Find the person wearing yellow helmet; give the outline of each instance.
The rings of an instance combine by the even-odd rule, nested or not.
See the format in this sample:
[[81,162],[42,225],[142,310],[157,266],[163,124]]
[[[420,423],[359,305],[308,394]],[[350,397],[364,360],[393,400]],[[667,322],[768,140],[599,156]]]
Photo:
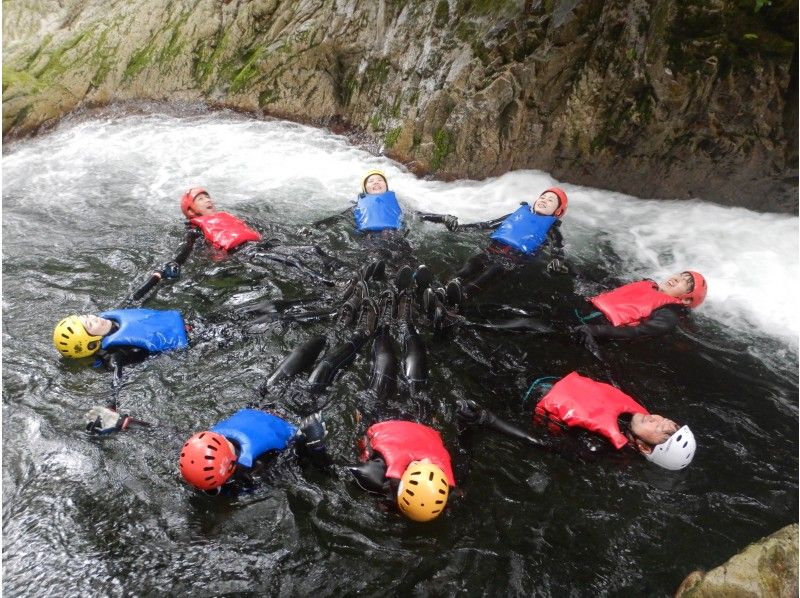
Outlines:
[[372,169],[365,173],[360,180],[361,191],[355,200],[355,205],[334,216],[316,222],[314,226],[328,225],[352,213],[355,229],[357,233],[389,240],[401,240],[407,232],[405,216],[407,212],[414,219],[443,224],[451,231],[458,225],[456,216],[421,212],[402,208],[394,192],[389,189],[388,180],[384,170]]
[[[66,359],[79,359],[93,356],[114,373],[113,388],[118,389],[123,367],[140,362],[152,354],[186,348],[188,344],[185,322],[178,311],[134,308],[107,311],[97,315],[89,314],[68,316],[57,323],[53,332],[54,347]],[[96,405],[86,415],[87,432],[103,434],[123,429],[133,420],[117,412],[116,397],[114,393],[105,407]]]
[[404,420],[386,420],[370,426],[361,442],[362,451],[360,456],[361,464],[349,468],[359,486],[366,490],[390,497],[402,514],[413,521],[428,522],[440,516],[446,507],[451,488],[456,486],[450,455],[437,431],[426,425]]

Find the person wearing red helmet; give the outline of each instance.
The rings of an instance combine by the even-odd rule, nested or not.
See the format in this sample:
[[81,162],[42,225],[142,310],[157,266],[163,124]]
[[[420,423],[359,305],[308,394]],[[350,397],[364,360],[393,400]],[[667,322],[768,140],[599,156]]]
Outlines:
[[294,255],[299,251],[311,251],[322,258],[324,264],[329,265],[337,261],[316,245],[288,246],[288,252],[280,253],[264,251],[273,248],[275,239],[262,240],[262,235],[238,218],[226,212],[217,210],[215,203],[206,189],[201,187],[192,187],[180,197],[180,208],[186,219],[186,231],[175,258],[166,264],[159,270],[152,273],[150,278],[131,295],[133,300],[140,300],[163,278],[178,278],[181,273],[181,268],[193,250],[196,240],[202,236],[210,246],[219,251],[228,252],[237,251],[248,243],[256,243],[257,250],[252,254],[253,258],[282,264],[297,268],[308,274],[314,279],[328,286],[333,286],[333,282],[309,267]]
[[595,341],[620,340],[658,336],[668,333],[675,329],[688,310],[697,308],[704,302],[708,288],[705,278],[697,271],[685,271],[671,275],[661,283],[648,279],[630,283],[587,299],[598,311],[581,318],[585,323],[576,330],[584,344],[591,348]]
[[264,467],[267,456],[294,446],[299,455],[309,457],[318,464],[327,464],[327,455],[325,445],[326,429],[319,413],[309,416],[297,427],[278,416],[258,409],[242,409],[205,431],[198,432],[189,437],[182,447],[178,462],[180,472],[184,480],[195,489],[211,493],[219,493],[226,484],[230,488],[236,484],[248,486],[252,484],[252,475]]
[[497,277],[546,247],[550,258],[546,270],[551,273],[568,273],[570,269],[564,264],[563,237],[560,230],[561,220],[567,211],[568,199],[566,192],[558,187],[552,187],[542,192],[532,205],[524,201],[515,212],[493,220],[463,225],[456,225],[455,229],[467,229],[494,230],[490,236],[491,242],[485,251],[469,258],[462,267],[447,284],[446,289],[431,289],[426,293],[425,307],[435,324],[440,323],[448,308],[453,311],[457,310],[464,300],[477,294]]

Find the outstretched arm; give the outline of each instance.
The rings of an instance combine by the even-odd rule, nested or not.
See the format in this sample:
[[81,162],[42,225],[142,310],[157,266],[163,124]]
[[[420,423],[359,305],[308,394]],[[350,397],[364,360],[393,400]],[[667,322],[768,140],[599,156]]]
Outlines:
[[471,229],[480,230],[488,230],[497,228],[510,214],[507,214],[498,218],[491,220],[466,224],[459,224],[458,228],[462,230],[467,230]]
[[335,223],[351,214],[353,209],[352,206],[350,206],[338,213],[320,220],[313,222],[311,226],[317,228],[330,225]]
[[412,213],[414,217],[420,220],[435,223],[444,224],[447,229],[451,231],[457,230],[458,226],[458,220],[456,216],[448,214],[439,214],[414,211]]
[[195,227],[187,228],[186,232],[173,260],[164,264],[160,270],[153,272],[146,282],[133,293],[131,300],[138,301],[143,297],[164,278],[178,278],[180,275],[181,266],[185,263],[192,251],[196,240],[201,233]]
[[580,328],[581,332],[589,335],[596,340],[602,341],[609,340],[625,340],[661,336],[674,330],[680,321],[681,307],[668,305],[654,311],[650,318],[636,326],[615,326],[608,324],[585,325]]

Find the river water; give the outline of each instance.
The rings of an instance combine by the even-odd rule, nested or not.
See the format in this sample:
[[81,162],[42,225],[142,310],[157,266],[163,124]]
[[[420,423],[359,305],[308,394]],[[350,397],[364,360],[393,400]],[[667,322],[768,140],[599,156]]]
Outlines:
[[[637,278],[696,268],[708,277],[709,297],[687,329],[659,340],[606,347],[607,357],[624,379],[624,388],[651,410],[690,425],[699,441],[695,461],[684,472],[666,472],[638,458],[600,452],[595,460],[541,452],[488,432],[473,434],[468,471],[444,516],[428,526],[411,524],[356,487],[338,467],[329,474],[298,465],[287,451],[253,492],[233,497],[201,497],[180,481],[176,455],[185,439],[254,400],[254,390],[287,351],[313,334],[325,334],[331,324],[267,324],[255,333],[241,308],[258,301],[321,292],[332,302],[339,289],[321,290],[286,266],[253,263],[246,252],[223,260],[200,249],[188,262],[180,280],[162,286],[147,306],[180,309],[197,332],[189,352],[163,355],[128,370],[119,396],[122,407],[155,426],[100,439],[82,432],[82,413],[110,393],[110,374],[86,364],[63,362],[50,344],[53,326],[64,315],[116,308],[154,267],[170,259],[183,234],[178,198],[191,185],[208,187],[218,204],[274,236],[300,244],[302,226],[347,208],[364,170],[382,167],[401,200],[417,210],[455,213],[462,223],[498,217],[557,181],[544,172],[519,171],[483,181],[427,182],[329,132],[286,122],[257,120],[224,112],[153,113],[146,109],[135,113],[110,111],[69,119],[38,137],[5,145],[3,159],[3,588],[5,595],[352,595],[670,595],[690,570],[717,566],[747,544],[798,519],[798,219],[693,201],[651,201],[563,183],[571,202],[562,228],[570,261],[582,274],[572,282],[536,274],[487,293],[484,301],[546,310],[555,290],[583,295]],[[461,330],[439,339],[423,320],[420,327],[432,369],[428,397],[447,443],[454,442],[453,405],[459,396],[477,400],[540,437],[547,433],[532,426],[522,398],[532,379],[577,370],[602,380],[604,368],[567,338]],[[369,348],[331,387],[326,413],[330,450],[339,462],[355,459],[357,397],[369,374]],[[438,225],[414,222],[408,239],[418,257],[442,279],[485,244],[483,232],[450,233]],[[363,259],[345,224],[311,232],[311,239],[356,262]]]

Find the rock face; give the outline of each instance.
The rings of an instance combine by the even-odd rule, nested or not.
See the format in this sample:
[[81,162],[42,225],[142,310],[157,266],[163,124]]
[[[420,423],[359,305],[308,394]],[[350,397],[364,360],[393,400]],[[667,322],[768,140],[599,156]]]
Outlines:
[[443,177],[482,178],[521,168],[543,169],[566,181],[622,191],[643,197],[700,198],[766,211],[797,211],[797,1],[775,0],[302,0],[291,2],[270,0],[21,0],[3,4],[3,137],[25,134],[76,108],[127,100],[197,101],[322,125],[344,124],[366,132],[415,171]]
[[798,524],[792,524],[767,537],[756,543],[752,544],[724,564],[706,573],[695,571],[685,579],[676,593],[676,598],[748,597],[795,598],[798,594]]

